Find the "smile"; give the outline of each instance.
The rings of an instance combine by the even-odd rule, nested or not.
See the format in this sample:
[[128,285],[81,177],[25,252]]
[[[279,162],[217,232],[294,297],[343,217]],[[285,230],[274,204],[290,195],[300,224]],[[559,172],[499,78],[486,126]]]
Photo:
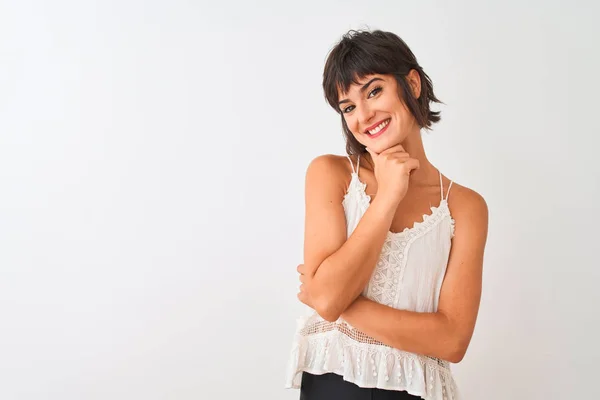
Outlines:
[[366,132],[369,135],[373,138],[383,133],[389,125],[390,120],[389,118],[384,121],[375,126],[375,127],[371,129],[367,129]]

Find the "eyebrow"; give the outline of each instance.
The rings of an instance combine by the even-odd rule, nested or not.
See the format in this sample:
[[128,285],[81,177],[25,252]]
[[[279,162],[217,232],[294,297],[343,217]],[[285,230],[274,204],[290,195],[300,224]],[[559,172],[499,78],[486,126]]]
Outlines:
[[[360,90],[362,92],[364,92],[369,86],[372,83],[376,81],[383,81],[383,79],[376,77],[375,77],[362,86]],[[344,99],[338,103],[338,106],[342,105],[342,104],[350,102],[350,100],[346,99]]]

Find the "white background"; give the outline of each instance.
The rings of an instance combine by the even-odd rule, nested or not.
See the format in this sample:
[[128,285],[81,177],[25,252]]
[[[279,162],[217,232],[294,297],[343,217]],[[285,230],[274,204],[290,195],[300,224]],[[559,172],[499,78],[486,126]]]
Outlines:
[[465,360],[452,367],[466,400],[600,398],[597,374],[600,358],[598,310],[600,173],[598,165],[599,6],[592,1],[498,1],[412,1],[260,1],[256,2],[152,1],[13,1],[0,1],[0,398],[4,400],[159,399],[298,399],[298,391],[282,389],[296,317],[305,311],[296,298],[296,265],[302,261],[304,173],[309,162],[321,153],[344,153],[339,117],[325,102],[320,84],[326,53],[347,29],[368,27],[393,31],[405,39],[434,83],[435,92],[444,102],[441,123],[424,138],[430,160],[452,179],[483,194],[490,208],[490,228],[484,271],[484,290],[477,327]]

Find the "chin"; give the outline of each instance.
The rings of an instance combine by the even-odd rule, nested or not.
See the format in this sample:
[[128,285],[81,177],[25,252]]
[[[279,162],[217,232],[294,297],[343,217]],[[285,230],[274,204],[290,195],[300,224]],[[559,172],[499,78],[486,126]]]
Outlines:
[[358,142],[365,146],[370,148],[378,154],[396,145],[401,144],[405,141],[406,137],[400,133],[386,132],[380,137],[375,139],[371,139],[370,137],[364,137],[359,140],[359,138],[355,136]]
[[388,140],[382,141],[375,146],[373,147],[376,152],[380,153],[390,148],[403,143],[405,138],[388,138]]

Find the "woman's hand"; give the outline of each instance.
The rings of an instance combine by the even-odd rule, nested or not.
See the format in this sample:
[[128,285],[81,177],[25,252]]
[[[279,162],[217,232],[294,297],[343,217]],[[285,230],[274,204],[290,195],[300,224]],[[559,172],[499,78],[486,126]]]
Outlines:
[[297,266],[297,270],[300,275],[299,277],[301,284],[299,287],[299,292],[297,296],[300,301],[310,307],[310,308],[315,309],[310,294],[310,289],[312,280],[312,276],[307,273],[307,268],[303,265],[305,264],[301,264]]
[[419,168],[419,161],[409,156],[401,145],[399,144],[378,154],[368,148],[366,149],[370,154],[374,164],[374,171],[378,186],[377,192],[377,196],[382,196],[397,204],[403,199],[406,194],[408,189],[410,173],[414,170]]

